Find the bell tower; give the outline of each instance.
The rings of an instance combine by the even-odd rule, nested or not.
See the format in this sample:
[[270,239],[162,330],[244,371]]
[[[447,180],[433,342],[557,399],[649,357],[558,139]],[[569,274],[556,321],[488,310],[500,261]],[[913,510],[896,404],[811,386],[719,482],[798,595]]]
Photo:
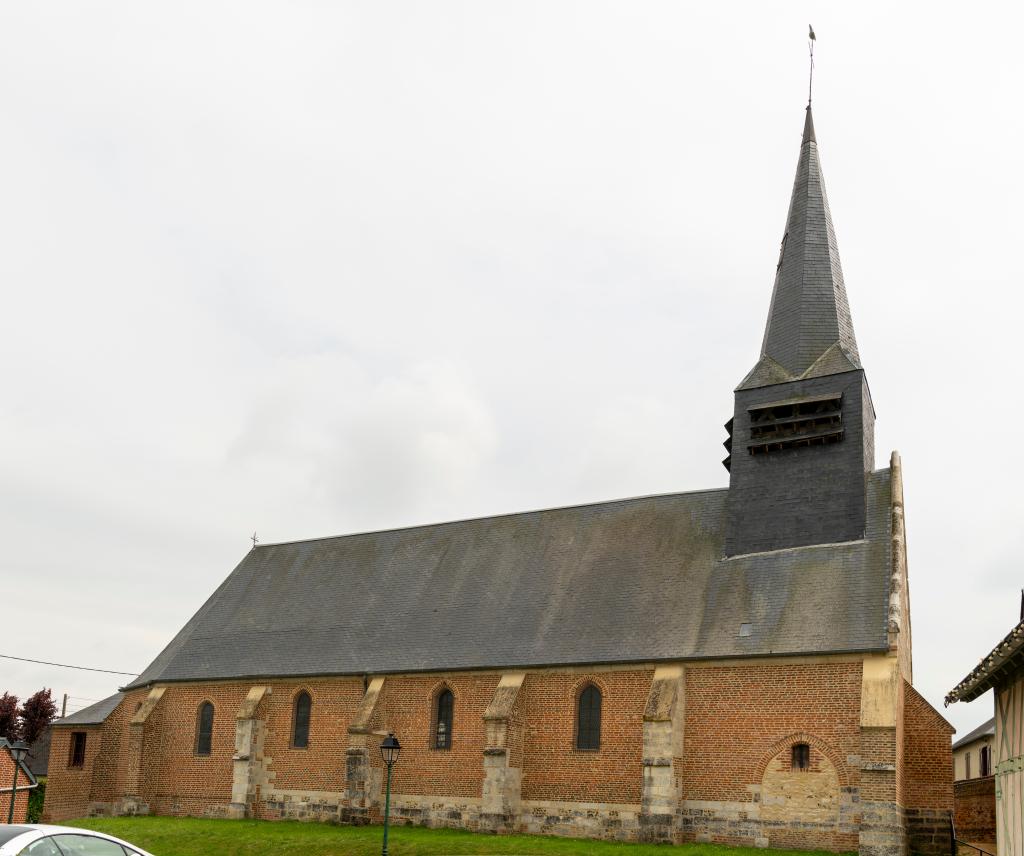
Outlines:
[[733,555],[863,539],[866,515],[866,476],[874,467],[874,410],[856,342],[831,215],[825,191],[811,109],[808,105],[794,186],[779,256],[760,359],[736,389],[734,416],[727,424],[729,456],[723,462],[730,472],[725,555]]

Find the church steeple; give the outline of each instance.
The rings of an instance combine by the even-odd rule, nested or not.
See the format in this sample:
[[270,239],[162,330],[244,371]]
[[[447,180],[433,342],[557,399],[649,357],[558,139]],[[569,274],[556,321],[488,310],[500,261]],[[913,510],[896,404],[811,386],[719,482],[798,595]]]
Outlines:
[[759,362],[741,383],[738,389],[747,389],[861,368],[831,214],[826,194],[811,109],[808,105],[795,180],[777,267],[772,297]]
[[730,471],[728,518],[724,551],[726,556],[863,539],[866,521],[866,476],[874,467],[874,412],[854,334],[833,225],[824,186],[812,114],[808,104],[796,173],[759,362],[735,390],[734,416],[727,424],[729,457],[723,462]]

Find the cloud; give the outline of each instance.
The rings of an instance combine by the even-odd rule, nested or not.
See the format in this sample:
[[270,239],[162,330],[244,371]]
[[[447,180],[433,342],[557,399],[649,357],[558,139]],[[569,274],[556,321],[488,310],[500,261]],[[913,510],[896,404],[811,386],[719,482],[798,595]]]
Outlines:
[[322,353],[286,360],[261,391],[239,435],[228,452],[228,462],[242,478],[280,490],[283,484],[296,500],[332,509],[340,525],[355,527],[386,527],[436,514],[458,498],[475,491],[499,444],[492,416],[464,372],[448,362],[414,363],[392,373],[380,374],[348,357]]

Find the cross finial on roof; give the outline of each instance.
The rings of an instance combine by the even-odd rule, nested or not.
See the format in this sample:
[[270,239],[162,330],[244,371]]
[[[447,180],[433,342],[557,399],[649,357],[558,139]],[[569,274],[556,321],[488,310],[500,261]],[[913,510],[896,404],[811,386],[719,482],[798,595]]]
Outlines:
[[251,537],[251,539],[253,543],[253,547],[254,549],[258,542],[258,540],[255,530],[253,534]]
[[813,71],[814,67],[814,46],[816,41],[816,37],[813,26],[809,25],[808,43],[810,59],[809,86],[808,99],[808,107],[810,107],[812,99]]

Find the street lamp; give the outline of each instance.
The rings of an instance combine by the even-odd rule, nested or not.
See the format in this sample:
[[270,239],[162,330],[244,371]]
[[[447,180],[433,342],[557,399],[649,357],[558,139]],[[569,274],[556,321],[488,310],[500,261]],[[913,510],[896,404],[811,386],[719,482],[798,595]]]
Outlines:
[[382,856],[388,856],[388,840],[391,780],[392,768],[397,761],[400,753],[400,743],[393,733],[389,733],[381,743],[380,748],[381,754],[387,768],[386,785],[386,796],[384,818],[384,827]]
[[13,821],[19,771],[21,764],[29,749],[29,745],[21,741],[17,741],[9,745],[10,754],[14,762],[14,772],[7,824],[13,824]]

